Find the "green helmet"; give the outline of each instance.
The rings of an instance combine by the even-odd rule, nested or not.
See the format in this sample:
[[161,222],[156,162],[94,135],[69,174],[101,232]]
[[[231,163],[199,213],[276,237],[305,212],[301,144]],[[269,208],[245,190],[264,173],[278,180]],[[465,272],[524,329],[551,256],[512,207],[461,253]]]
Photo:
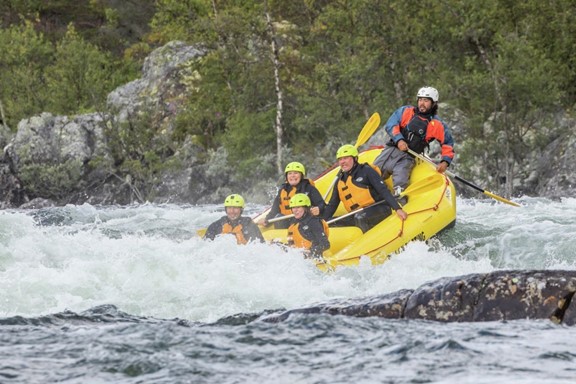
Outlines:
[[342,146],[338,149],[336,156],[338,160],[343,157],[351,156],[354,157],[358,157],[358,151],[356,147],[350,144],[347,144]]
[[302,193],[298,193],[293,196],[290,200],[289,204],[290,208],[299,207],[310,207],[311,205],[311,201],[307,194]]
[[298,162],[292,162],[288,164],[287,164],[285,168],[285,173],[287,173],[291,171],[301,172],[304,177],[306,173],[306,171],[304,165]]
[[225,200],[224,205],[226,207],[235,207],[244,208],[245,204],[245,202],[242,196],[237,194],[233,194],[228,196]]

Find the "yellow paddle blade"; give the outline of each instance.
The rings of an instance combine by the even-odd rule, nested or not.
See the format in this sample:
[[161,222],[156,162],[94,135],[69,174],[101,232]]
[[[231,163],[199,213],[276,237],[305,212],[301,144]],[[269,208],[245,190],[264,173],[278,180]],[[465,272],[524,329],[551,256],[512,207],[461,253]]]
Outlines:
[[502,197],[492,193],[488,191],[484,191],[483,193],[490,197],[491,197],[499,201],[513,206],[520,207],[521,207],[521,205],[506,199]]
[[203,237],[207,230],[206,228],[202,228],[204,229],[200,229],[196,231],[196,232],[199,237]]
[[[522,206],[495,194],[488,191],[476,185],[469,181],[464,179],[446,169],[445,173],[449,176],[454,178],[459,181],[480,192],[494,199],[507,204],[518,207]],[[429,163],[433,166],[437,166],[433,161],[422,155],[417,153],[410,149],[407,149],[409,153],[418,158]]]
[[368,141],[369,139],[379,127],[381,121],[379,113],[375,112],[366,123],[360,133],[355,144],[355,147],[359,147]]
[[419,194],[425,193],[434,189],[438,189],[441,184],[445,182],[443,178],[436,175],[431,175],[410,184],[404,191],[400,193],[400,196],[414,195]]

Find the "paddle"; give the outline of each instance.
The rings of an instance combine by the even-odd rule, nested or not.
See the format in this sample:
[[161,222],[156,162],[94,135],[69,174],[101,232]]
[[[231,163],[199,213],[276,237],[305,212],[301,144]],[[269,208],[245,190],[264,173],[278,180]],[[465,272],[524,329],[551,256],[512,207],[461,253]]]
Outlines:
[[[381,121],[379,113],[375,112],[369,119],[365,124],[358,136],[356,143],[353,145],[357,148],[367,142],[371,136],[375,133],[379,126]],[[337,174],[329,187],[323,196],[323,200],[325,200],[333,188],[337,181],[339,176],[337,172]]]
[[288,219],[293,218],[294,216],[294,214],[289,214],[287,215],[274,218],[271,219],[266,222],[270,223],[273,223]]
[[332,219],[326,222],[329,225],[340,220],[356,214],[366,209],[386,202],[385,200],[381,200],[365,207],[349,212],[345,214]]
[[[459,181],[476,190],[494,199],[499,201],[513,206],[520,207],[520,205],[495,194],[485,190],[478,186],[470,182],[447,170],[444,172],[449,176],[454,178]],[[422,160],[427,162],[436,167],[436,164],[430,159],[422,155],[417,153],[410,149],[407,151],[412,155]]]

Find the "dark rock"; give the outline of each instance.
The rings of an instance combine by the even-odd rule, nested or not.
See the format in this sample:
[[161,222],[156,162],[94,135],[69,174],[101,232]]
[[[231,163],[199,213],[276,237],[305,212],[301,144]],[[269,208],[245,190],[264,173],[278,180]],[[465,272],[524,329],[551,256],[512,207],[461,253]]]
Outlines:
[[568,296],[573,295],[576,290],[576,272],[568,271],[501,271],[488,274],[469,275],[458,278],[445,278],[422,286],[415,291],[408,301],[404,314],[405,318],[418,318],[442,321],[483,321],[506,320],[526,318],[539,319],[552,317],[561,302]]
[[420,319],[446,322],[503,321],[521,319],[549,319],[554,322],[569,325],[576,325],[576,301],[572,300],[576,290],[576,271],[499,271],[487,274],[474,274],[451,278],[443,278],[423,285],[414,291],[405,290],[381,296],[351,300],[331,302],[323,305],[289,311],[263,317],[264,321],[282,321],[292,314],[299,313],[326,313],[359,317],[374,316],[388,318]]
[[395,318],[399,319],[403,317],[404,308],[408,299],[413,291],[411,290],[402,290],[395,293],[372,297],[350,300],[337,300],[330,302],[318,307],[314,307],[292,310],[274,314],[267,315],[261,319],[268,322],[278,322],[286,319],[293,314],[308,314],[327,313],[333,315],[342,315],[358,317],[371,317],[373,316],[387,318]]
[[414,291],[411,290],[402,290],[397,292],[380,296],[365,298],[348,302],[338,302],[324,306],[322,311],[331,314],[336,314],[353,316],[358,317],[370,317],[375,316],[387,318],[402,318],[407,301]]

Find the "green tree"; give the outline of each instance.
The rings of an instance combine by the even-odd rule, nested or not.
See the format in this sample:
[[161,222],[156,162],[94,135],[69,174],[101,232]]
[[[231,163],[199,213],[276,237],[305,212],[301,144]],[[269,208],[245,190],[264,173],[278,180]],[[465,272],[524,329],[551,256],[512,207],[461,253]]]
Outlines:
[[257,3],[224,2],[217,4],[213,2],[194,2],[195,12],[186,13],[184,17],[166,18],[175,13],[182,15],[179,2],[167,1],[159,3],[159,14],[154,18],[152,36],[163,36],[170,31],[180,36],[183,31],[188,31],[187,42],[200,43],[211,51],[193,66],[191,81],[195,90],[189,97],[186,118],[179,120],[177,135],[182,140],[188,133],[206,146],[223,144],[228,152],[228,160],[239,167],[239,171],[251,172],[253,167],[246,162],[249,158],[252,162],[260,156],[266,156],[274,147],[274,118],[276,109],[273,64],[270,58],[270,39],[263,6]]
[[453,88],[459,97],[454,102],[472,117],[463,148],[462,166],[470,170],[479,160],[486,172],[482,177],[490,180],[493,188],[502,189],[507,196],[512,194],[517,170],[529,153],[545,145],[557,136],[553,126],[543,130],[541,125],[547,125],[546,116],[552,117],[566,94],[564,85],[564,64],[554,59],[538,34],[533,33],[534,26],[546,11],[547,5],[540,3],[518,3],[494,0],[489,4],[451,2],[451,13],[455,18],[451,24],[453,37],[463,56],[452,80]]
[[50,99],[47,107],[53,112],[63,114],[71,114],[96,110],[103,107],[107,94],[123,80],[117,73],[120,66],[116,66],[110,55],[103,52],[79,36],[74,27],[70,25],[66,34],[56,47],[56,61],[46,69],[46,80]]
[[[159,135],[153,112],[141,112],[131,116],[125,121],[119,122],[113,118],[105,121],[104,129],[112,157],[112,162],[107,159],[97,158],[91,160],[89,167],[96,169],[106,169],[106,177],[122,181],[124,186],[128,188],[131,202],[136,201],[140,202],[153,201],[156,188],[162,183],[162,175],[164,171],[172,171],[183,166],[177,158],[173,157],[174,151],[170,142]],[[154,111],[149,106],[146,111]]]
[[51,63],[54,48],[41,35],[35,31],[31,23],[27,22],[21,26],[12,26],[6,29],[0,29],[0,69],[0,99],[3,103],[6,117],[6,123],[11,129],[15,129],[20,120],[43,111],[47,104],[48,95],[45,90],[46,85],[43,75],[43,68]]
[[[214,151],[224,146],[230,168],[245,177],[255,173],[256,165],[269,162],[255,178],[275,175],[274,167],[269,165],[272,152],[281,160],[283,151],[307,163],[333,159],[334,148],[344,142],[352,142],[370,114],[377,111],[385,118],[400,105],[414,102],[414,92],[425,83],[439,88],[442,101],[465,112],[470,123],[460,128],[456,144],[458,172],[488,180],[491,188],[513,193],[513,182],[528,153],[537,150],[559,134],[546,120],[557,108],[572,109],[576,99],[576,24],[576,9],[570,0],[556,0],[552,2],[493,0],[481,2],[442,0],[424,5],[416,0],[307,0],[300,2],[281,1],[147,0],[81,0],[77,5],[66,1],[8,0],[0,5],[2,15],[0,93],[10,127],[22,118],[44,110],[67,114],[98,109],[111,88],[134,77],[134,65],[155,47],[175,39],[206,48],[206,55],[188,68],[189,96],[177,119],[173,137],[182,144],[188,137]],[[123,146],[116,160],[138,174],[136,164],[145,161],[153,163],[154,156],[141,156],[149,149],[164,162],[168,152],[160,143],[158,150],[137,146]],[[153,129],[136,119],[130,124],[134,131]],[[109,55],[126,55],[122,66]],[[144,169],[136,179],[150,180]]]
[[209,31],[209,28],[203,28],[203,24],[210,22],[213,1],[207,0],[156,0],[156,11],[151,21],[151,32],[149,38],[152,42],[161,43],[166,43],[172,40],[178,40],[187,41],[191,43],[203,43],[210,40],[207,36],[199,35],[199,30]]

